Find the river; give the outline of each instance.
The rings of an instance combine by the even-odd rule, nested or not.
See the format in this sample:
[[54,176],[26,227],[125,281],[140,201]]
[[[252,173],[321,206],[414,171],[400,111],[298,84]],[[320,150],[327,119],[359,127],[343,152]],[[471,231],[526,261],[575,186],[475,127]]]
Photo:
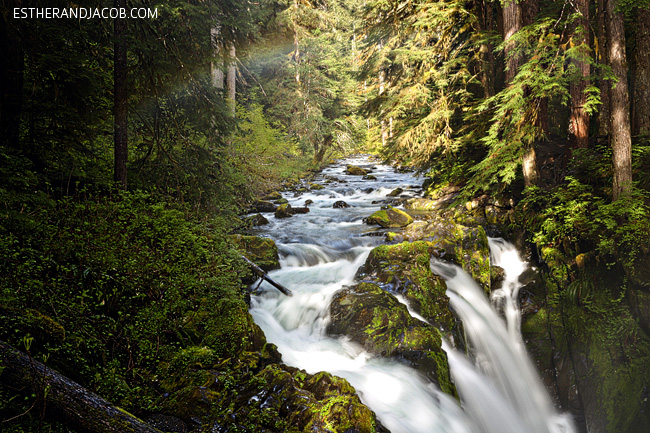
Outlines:
[[[277,345],[285,363],[313,373],[324,371],[346,378],[356,389],[362,401],[376,413],[382,424],[394,433],[508,433],[572,433],[574,429],[569,418],[556,412],[526,352],[519,333],[517,297],[519,274],[526,268],[511,244],[499,239],[490,239],[492,260],[506,270],[506,279],[501,290],[495,292],[491,303],[470,276],[456,266],[432,261],[432,269],[446,280],[451,304],[463,322],[471,350],[469,357],[445,343],[452,375],[460,396],[461,404],[410,368],[395,361],[373,357],[345,338],[333,338],[326,335],[330,301],[334,293],[344,286],[353,284],[356,271],[365,261],[372,248],[384,242],[381,229],[364,224],[362,220],[380,208],[388,193],[397,188],[403,189],[402,196],[419,196],[422,180],[412,173],[398,173],[390,166],[376,163],[361,155],[329,166],[314,180],[326,188],[286,197],[293,207],[302,207],[309,200],[310,213],[277,220],[272,214],[265,215],[270,223],[257,229],[256,234],[274,239],[279,248],[281,269],[271,272],[272,277],[293,291],[294,297],[285,297],[264,282],[252,300],[251,313],[269,341]],[[344,173],[347,164],[370,168],[375,179],[365,179]],[[344,200],[350,208],[333,208],[334,202]]]

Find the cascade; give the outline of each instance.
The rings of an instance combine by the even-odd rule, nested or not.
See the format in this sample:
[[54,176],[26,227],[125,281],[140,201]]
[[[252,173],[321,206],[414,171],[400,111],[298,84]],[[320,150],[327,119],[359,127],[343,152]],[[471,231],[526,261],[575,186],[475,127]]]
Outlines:
[[[345,176],[345,164],[368,165],[368,159],[357,157],[327,168],[322,173],[323,178],[343,178],[347,181],[289,198],[291,206],[303,206],[306,200],[312,200],[309,213],[278,220],[266,214],[270,224],[257,229],[257,234],[273,238],[278,245],[282,269],[270,272],[273,278],[293,291],[294,297],[285,297],[263,282],[251,303],[251,314],[270,342],[276,345],[285,363],[313,373],[324,371],[346,378],[356,389],[363,402],[373,410],[383,425],[394,433],[492,433],[513,432],[550,433],[573,432],[570,423],[555,412],[521,342],[517,325],[505,326],[499,312],[516,319],[510,311],[511,303],[516,308],[517,276],[524,268],[524,264],[511,258],[513,247],[503,240],[490,239],[493,257],[506,271],[505,289],[494,296],[494,308],[475,282],[458,267],[434,261],[430,265],[446,280],[452,305],[463,321],[471,349],[468,357],[445,344],[451,371],[461,398],[461,404],[438,389],[414,370],[396,361],[372,357],[357,345],[344,338],[326,336],[329,306],[333,294],[344,286],[353,284],[356,271],[365,261],[371,249],[382,243],[382,237],[368,235],[373,228],[363,224],[362,219],[380,208],[378,202],[397,187],[404,189],[404,194],[414,196],[419,192],[413,185],[420,183],[412,173],[395,173],[391,166],[377,165],[372,169],[377,180],[364,180],[359,176]],[[351,207],[344,209],[333,208],[333,203],[344,199]],[[419,321],[423,318],[411,312]]]

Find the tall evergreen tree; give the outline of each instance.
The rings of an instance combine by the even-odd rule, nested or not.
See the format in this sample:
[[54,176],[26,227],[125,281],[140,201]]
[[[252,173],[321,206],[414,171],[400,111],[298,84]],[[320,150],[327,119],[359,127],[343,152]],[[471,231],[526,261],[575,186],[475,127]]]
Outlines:
[[615,201],[622,194],[631,187],[632,181],[631,127],[630,118],[630,108],[628,88],[626,50],[624,23],[624,17],[622,11],[617,8],[619,0],[607,0],[607,11],[609,19],[607,28],[608,32],[608,60],[617,81],[610,92],[611,98],[611,107],[610,120],[613,167],[613,190],[612,194]]

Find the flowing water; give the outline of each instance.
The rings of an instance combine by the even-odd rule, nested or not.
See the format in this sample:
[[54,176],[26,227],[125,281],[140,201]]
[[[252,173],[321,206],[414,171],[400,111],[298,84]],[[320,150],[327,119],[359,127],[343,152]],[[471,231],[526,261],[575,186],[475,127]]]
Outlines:
[[[347,160],[323,170],[319,183],[337,178],[322,189],[287,198],[292,206],[299,207],[311,199],[310,213],[277,220],[272,214],[265,215],[271,223],[258,229],[257,234],[273,238],[278,245],[282,268],[271,273],[272,277],[293,291],[294,297],[285,297],[264,282],[252,300],[251,313],[265,333],[267,340],[277,345],[285,363],[313,373],[324,371],[346,378],[357,390],[363,402],[373,410],[384,425],[394,433],[406,432],[495,433],[514,432],[548,433],[572,432],[570,422],[555,413],[548,396],[527,356],[519,335],[517,296],[518,287],[517,278],[525,266],[508,243],[498,239],[489,240],[493,257],[506,271],[504,286],[494,297],[496,310],[471,278],[458,267],[432,261],[432,268],[447,280],[449,297],[455,310],[463,321],[471,349],[469,358],[446,344],[451,370],[463,404],[441,392],[419,373],[397,362],[370,356],[357,345],[344,338],[333,338],[326,335],[330,299],[337,290],[354,283],[354,274],[366,259],[371,249],[383,242],[382,230],[363,224],[362,219],[379,209],[387,194],[399,187],[405,196],[417,196],[421,182],[411,173],[396,173],[390,166],[374,165],[372,173],[377,180],[367,180],[344,173],[346,163],[368,167],[373,164],[363,156]],[[334,203],[343,199],[351,207],[342,209],[333,207]],[[508,328],[497,311],[508,317]]]

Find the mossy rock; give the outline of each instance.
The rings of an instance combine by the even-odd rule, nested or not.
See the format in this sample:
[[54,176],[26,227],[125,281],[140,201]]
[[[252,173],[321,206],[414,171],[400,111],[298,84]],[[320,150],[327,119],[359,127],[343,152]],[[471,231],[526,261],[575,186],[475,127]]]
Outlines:
[[268,271],[280,268],[279,257],[277,246],[273,240],[269,238],[253,236],[237,235],[229,235],[229,240],[239,248],[243,252],[245,256],[266,271]]
[[404,211],[389,206],[389,208],[384,210],[379,210],[364,220],[368,224],[377,224],[385,228],[398,228],[405,227],[412,223],[413,223],[413,218]]
[[269,221],[264,216],[259,213],[247,218],[246,219],[246,223],[250,225],[252,227],[256,227],[264,225],[269,224]]
[[397,188],[387,194],[387,196],[392,197],[396,197],[403,193],[405,191],[401,188]]
[[279,199],[274,201],[274,204],[279,205],[287,204],[288,203],[288,199],[282,197],[282,198]]
[[373,412],[361,403],[355,390],[346,380],[324,372],[314,375],[278,363],[279,355],[273,345],[266,345],[261,352],[244,353],[236,358],[226,359],[211,366],[195,370],[189,369],[162,382],[162,388],[169,396],[160,402],[165,411],[204,431],[295,432],[331,431],[336,432],[352,431],[363,433],[371,433],[382,431]]
[[455,390],[450,378],[446,354],[441,347],[441,336],[436,328],[411,316],[406,307],[393,296],[372,283],[362,283],[342,290],[334,295],[330,307],[331,320],[326,331],[331,335],[343,335],[360,344],[369,352],[379,356],[398,359],[421,371],[445,392],[455,395]]
[[364,176],[368,174],[368,171],[360,167],[352,165],[347,165],[345,172],[351,175],[353,175]]
[[253,203],[252,207],[253,211],[258,212],[266,213],[271,212],[275,212],[276,208],[276,204],[275,206],[271,201],[257,200]]
[[309,189],[314,190],[321,190],[325,188],[324,186],[317,183],[309,183]]
[[382,245],[375,248],[371,251],[366,261],[358,271],[356,278],[360,280],[373,282],[387,290],[396,292],[404,296],[409,302],[412,308],[429,322],[449,335],[453,334],[458,327],[455,317],[449,309],[449,300],[446,294],[447,286],[442,278],[432,273],[429,264],[433,251],[429,243],[421,241],[417,242],[406,242],[395,245]]
[[363,176],[363,180],[377,180],[377,177],[373,175],[369,174]]
[[281,205],[276,209],[275,213],[275,217],[278,218],[286,218],[291,217],[295,214],[294,213],[290,204],[286,203]]
[[282,198],[282,194],[280,192],[274,191],[261,198],[263,199],[261,200],[268,201],[273,201],[278,200]]
[[400,234],[399,240],[414,241],[422,240],[428,242],[432,250],[436,251],[438,257],[442,259],[459,265],[479,283],[488,294],[491,289],[491,278],[489,248],[486,232],[482,226],[470,227],[438,218],[431,221],[418,221],[410,225]]
[[410,198],[405,202],[404,207],[406,209],[420,211],[436,211],[440,209],[440,202],[434,200],[423,198]]

